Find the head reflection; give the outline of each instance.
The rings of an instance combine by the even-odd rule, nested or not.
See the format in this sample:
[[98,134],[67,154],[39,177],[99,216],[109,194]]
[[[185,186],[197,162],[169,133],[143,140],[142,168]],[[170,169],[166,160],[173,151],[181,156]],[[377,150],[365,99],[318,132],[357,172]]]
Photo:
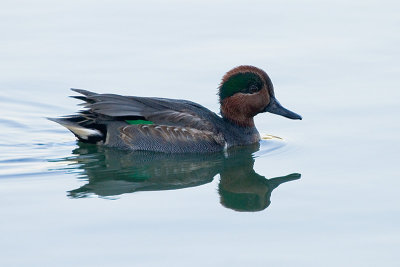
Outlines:
[[253,154],[259,150],[259,144],[230,150],[226,153],[200,154],[169,154],[141,151],[131,152],[80,143],[77,149],[73,151],[73,156],[66,159],[70,163],[67,168],[74,172],[81,170],[79,178],[88,181],[82,187],[69,191],[68,196],[72,198],[80,198],[95,195],[102,197],[112,197],[127,193],[131,193],[139,191],[150,191],[171,190],[197,186],[211,182],[216,175],[220,173],[220,181],[218,189],[221,204],[225,207],[238,211],[261,211],[270,205],[271,192],[282,183],[295,180],[300,178],[300,174],[291,174],[286,176],[268,179],[256,173],[253,168],[255,160]]

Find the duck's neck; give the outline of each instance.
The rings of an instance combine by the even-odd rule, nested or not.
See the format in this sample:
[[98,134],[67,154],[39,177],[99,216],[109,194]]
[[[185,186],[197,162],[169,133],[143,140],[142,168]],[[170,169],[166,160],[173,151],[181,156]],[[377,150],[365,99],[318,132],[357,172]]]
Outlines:
[[231,123],[238,126],[242,127],[249,128],[255,127],[254,120],[253,118],[248,118],[239,113],[236,114],[232,113],[225,113],[221,108],[221,114],[223,118],[227,120]]
[[[245,119],[241,121],[237,118],[233,118],[228,116],[225,116],[221,108],[221,113],[225,122],[223,130],[225,139],[229,147],[234,146],[239,146],[248,145],[256,143],[260,140],[260,136],[254,124],[253,119],[249,120],[250,119]],[[232,113],[227,113],[230,114]]]

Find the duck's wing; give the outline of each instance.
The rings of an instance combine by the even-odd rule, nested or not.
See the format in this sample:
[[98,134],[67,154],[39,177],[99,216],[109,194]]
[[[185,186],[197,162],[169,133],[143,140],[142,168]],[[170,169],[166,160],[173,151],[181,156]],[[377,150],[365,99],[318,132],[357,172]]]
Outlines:
[[215,123],[222,119],[206,108],[196,103],[190,101],[173,99],[146,97],[124,96],[113,94],[99,94],[85,90],[79,89],[71,89],[83,95],[74,97],[85,101],[84,105],[90,113],[111,117],[118,119],[130,119],[145,120],[157,125],[162,125],[191,128],[216,133]]

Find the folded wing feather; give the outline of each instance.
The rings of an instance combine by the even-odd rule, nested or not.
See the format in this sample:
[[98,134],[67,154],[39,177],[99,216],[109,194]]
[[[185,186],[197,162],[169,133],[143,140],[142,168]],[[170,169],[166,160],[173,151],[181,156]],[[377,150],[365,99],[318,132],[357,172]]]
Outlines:
[[215,135],[213,132],[178,126],[154,125],[128,125],[120,129],[121,134],[121,138],[125,144],[127,144],[132,150],[145,150],[167,152],[176,153],[182,152],[205,151],[219,151],[224,147],[225,141],[222,135]]
[[204,107],[196,103],[190,101],[182,100],[160,98],[144,97],[123,96],[112,94],[97,94],[86,90],[78,89],[71,89],[85,96],[77,98],[86,101],[85,106],[90,112],[112,117],[142,117],[158,125],[179,126],[192,128],[200,130],[204,130],[216,133],[217,131],[214,126],[209,120],[212,119],[220,119],[217,115]]

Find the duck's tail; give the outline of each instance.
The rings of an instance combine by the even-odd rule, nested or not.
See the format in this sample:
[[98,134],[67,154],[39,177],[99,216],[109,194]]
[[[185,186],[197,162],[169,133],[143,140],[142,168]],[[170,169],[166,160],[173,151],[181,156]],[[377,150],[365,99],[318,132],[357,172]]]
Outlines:
[[93,123],[88,123],[87,118],[77,115],[76,116],[72,116],[60,118],[46,118],[52,121],[56,122],[65,127],[73,133],[80,141],[88,143],[95,143],[104,142],[106,137],[106,131],[105,126]]

